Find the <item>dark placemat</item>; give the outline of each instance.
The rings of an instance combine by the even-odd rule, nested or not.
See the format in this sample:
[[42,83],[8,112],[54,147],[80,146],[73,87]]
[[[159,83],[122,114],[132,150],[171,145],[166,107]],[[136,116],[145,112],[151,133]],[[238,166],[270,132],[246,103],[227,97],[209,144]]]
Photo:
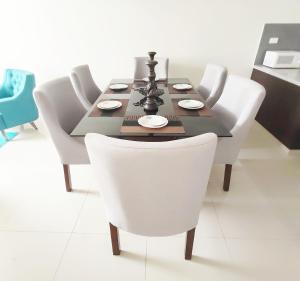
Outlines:
[[173,85],[178,84],[176,83],[174,84],[168,84],[168,90],[169,94],[197,94],[199,93],[195,90],[194,86],[192,89],[188,90],[177,90],[173,88]]
[[182,122],[175,116],[164,116],[169,120],[168,125],[162,128],[156,129],[147,128],[143,127],[138,124],[138,119],[144,115],[133,115],[131,116],[126,116],[121,127],[121,133],[130,134],[184,134],[185,132]]
[[[174,111],[177,116],[197,116],[206,117],[210,117],[214,116],[213,112],[210,108],[206,107],[206,106],[200,109],[196,110],[191,110],[185,109],[179,106],[178,103],[181,100],[186,100],[184,99],[179,99],[175,98],[177,99],[172,99],[173,107],[174,107]],[[201,100],[199,97],[198,99],[194,99],[201,101]]]
[[116,84],[127,84],[128,86],[128,88],[124,90],[115,91],[110,89],[108,85],[108,87],[104,93],[105,94],[130,94],[133,86],[133,84],[129,83],[131,84],[125,83],[112,83],[109,85]]
[[[89,116],[90,117],[121,117],[125,116],[125,114],[128,104],[129,100],[127,99],[113,99],[119,101],[122,103],[122,107],[117,109],[111,110],[103,110],[98,108],[96,104]],[[99,102],[103,101],[104,100],[100,100]]]

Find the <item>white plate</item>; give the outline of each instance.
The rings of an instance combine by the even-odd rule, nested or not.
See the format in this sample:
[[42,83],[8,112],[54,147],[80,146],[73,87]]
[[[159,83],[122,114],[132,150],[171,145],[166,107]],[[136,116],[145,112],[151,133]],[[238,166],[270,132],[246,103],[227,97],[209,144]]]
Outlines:
[[101,102],[97,104],[97,107],[104,110],[111,110],[119,108],[123,105],[122,104],[120,101],[114,100],[104,100],[106,101],[101,101]]
[[177,90],[188,90],[192,89],[192,85],[188,84],[177,84],[173,85],[173,88]]
[[115,91],[119,91],[124,90],[128,88],[128,85],[126,84],[113,84],[109,86],[110,89]]
[[147,115],[138,119],[138,121],[139,125],[140,125],[147,128],[161,128],[167,125],[168,124],[168,120],[164,117],[156,115]]
[[182,100],[178,102],[178,105],[183,108],[188,109],[200,109],[204,107],[204,103],[200,102],[202,101],[194,100]]

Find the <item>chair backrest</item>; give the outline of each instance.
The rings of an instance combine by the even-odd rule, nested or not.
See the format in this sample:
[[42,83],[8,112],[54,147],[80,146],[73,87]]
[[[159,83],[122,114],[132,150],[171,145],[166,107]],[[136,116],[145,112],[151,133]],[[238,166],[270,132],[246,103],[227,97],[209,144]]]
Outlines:
[[6,129],[34,121],[38,118],[38,111],[35,103],[33,97],[33,90],[35,86],[35,77],[33,73],[27,71],[15,69],[6,69],[5,71],[3,83],[0,88],[0,102],[1,106],[0,113],[2,121],[2,129],[4,123]]
[[66,160],[72,152],[72,143],[69,134],[78,123],[86,112],[86,110],[78,99],[72,85],[69,77],[65,77],[56,79],[37,86],[34,91],[34,97],[53,141],[60,155],[62,162],[67,164]]
[[232,140],[234,153],[234,158],[236,158],[242,142],[247,135],[265,96],[265,90],[263,86],[256,82],[246,78],[234,75],[229,75],[226,82],[223,92],[217,103],[213,106],[212,110],[218,115],[220,119],[233,136]]
[[221,95],[224,87],[227,75],[227,70],[225,67],[218,65],[212,64],[208,64],[205,69],[205,71],[201,81],[200,84],[197,89],[206,100],[206,102],[207,106],[211,107],[217,102]]
[[109,221],[114,225],[126,231],[147,236],[166,236],[184,232],[193,228],[197,225],[201,204],[205,195],[216,146],[217,138],[215,134],[210,133],[200,136],[167,142],[138,142],[115,139],[96,134],[88,134],[85,140],[92,167],[103,196],[106,213]]
[[72,69],[71,74],[71,80],[76,93],[78,97],[83,104],[86,109],[88,110],[91,106],[97,99],[101,93],[101,91],[96,84],[93,79],[88,65],[81,65]]
[[11,97],[17,95],[21,93],[25,90],[29,92],[32,100],[33,99],[32,94],[32,93],[35,86],[35,78],[33,73],[27,71],[16,69],[6,69],[4,74],[4,78],[2,86],[1,84],[0,95],[2,97]]
[[[148,78],[149,74],[149,68],[146,64],[150,58],[146,57],[135,57],[134,60],[135,64],[134,75],[134,80],[140,80],[146,78]],[[158,63],[155,68],[156,75],[156,79],[165,80],[169,79],[168,78],[169,59],[168,58],[160,57],[156,57],[155,59]]]

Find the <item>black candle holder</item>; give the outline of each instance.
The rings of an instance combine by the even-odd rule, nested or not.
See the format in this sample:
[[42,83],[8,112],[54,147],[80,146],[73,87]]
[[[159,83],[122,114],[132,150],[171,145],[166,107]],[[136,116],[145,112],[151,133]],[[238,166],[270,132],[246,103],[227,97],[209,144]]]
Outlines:
[[156,112],[158,109],[158,105],[159,107],[158,101],[159,91],[157,86],[156,79],[155,67],[158,63],[154,58],[156,54],[156,52],[149,52],[148,54],[150,58],[148,62],[146,64],[149,68],[150,72],[148,77],[149,81],[145,89],[146,93],[146,99],[144,103],[143,104],[144,110],[147,112]]
[[[147,95],[146,88],[142,88],[144,87],[140,88],[134,89],[144,96],[140,101],[134,103],[135,106],[140,106],[144,107],[144,105],[147,99]],[[160,96],[164,94],[164,90],[162,89],[158,89],[157,96],[156,95],[155,100],[158,106],[165,104],[163,99],[158,96]]]

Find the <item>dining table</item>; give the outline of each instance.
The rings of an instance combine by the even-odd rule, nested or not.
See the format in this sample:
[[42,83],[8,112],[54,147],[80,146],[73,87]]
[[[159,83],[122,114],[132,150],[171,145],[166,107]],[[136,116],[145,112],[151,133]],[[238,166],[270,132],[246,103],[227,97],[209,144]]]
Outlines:
[[[173,86],[180,83],[191,84],[188,78],[170,78],[164,81],[158,81],[157,85],[163,94],[158,97],[162,99],[162,105],[160,105],[156,113],[150,113],[162,116],[168,119],[168,125],[162,128],[146,128],[139,125],[138,121],[141,116],[149,115],[139,103],[145,97],[138,89],[147,86],[146,81],[135,81],[132,79],[113,79],[105,91],[99,97],[74,128],[70,135],[76,137],[83,137],[89,133],[97,133],[116,138],[139,141],[166,141],[191,137],[211,132],[216,134],[219,137],[232,137],[231,133],[224,125],[221,120],[213,110],[206,106],[205,101],[199,92],[193,87],[188,90],[176,90]],[[204,105],[201,109],[185,109],[179,106],[178,102],[185,99],[202,101]],[[96,105],[105,100],[116,100],[122,103],[122,107],[112,110],[105,110],[101,109]],[[117,91],[110,89],[110,85],[118,83],[128,84],[128,88],[121,91]]]

